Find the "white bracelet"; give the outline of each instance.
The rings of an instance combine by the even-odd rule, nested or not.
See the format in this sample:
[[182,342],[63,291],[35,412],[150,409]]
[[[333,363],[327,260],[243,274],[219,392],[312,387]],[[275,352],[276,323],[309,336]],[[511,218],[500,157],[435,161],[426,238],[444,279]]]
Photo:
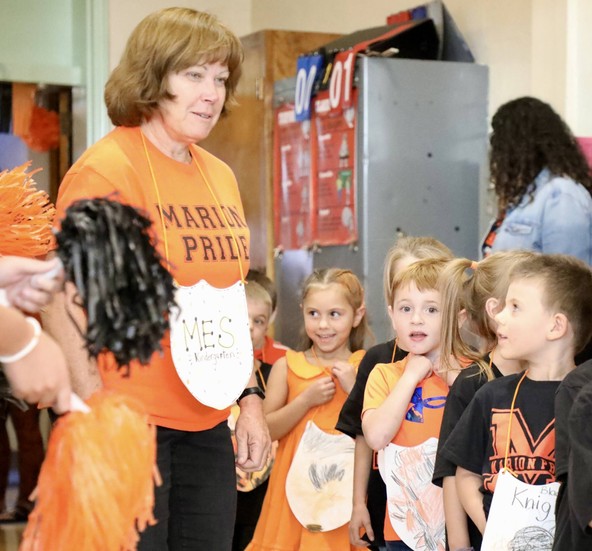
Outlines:
[[36,318],[30,317],[25,317],[26,321],[33,326],[34,330],[34,334],[30,341],[19,351],[9,356],[0,356],[0,363],[8,364],[16,362],[20,360],[26,356],[36,347],[39,342],[41,334],[41,327],[39,323]]

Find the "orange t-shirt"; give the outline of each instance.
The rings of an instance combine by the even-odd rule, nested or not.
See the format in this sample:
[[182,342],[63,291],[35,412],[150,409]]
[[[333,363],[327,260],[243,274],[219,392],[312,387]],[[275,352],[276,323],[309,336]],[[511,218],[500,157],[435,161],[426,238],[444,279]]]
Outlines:
[[285,356],[289,348],[267,336],[265,336],[263,347],[254,351],[255,359],[261,360],[261,361],[272,365],[279,359]]
[[[433,373],[417,386],[399,430],[391,442],[401,446],[410,447],[416,446],[433,437],[438,439],[446,400],[449,390],[448,385],[437,375]],[[407,358],[393,364],[377,364],[369,375],[365,391],[362,416],[367,411],[379,407],[396,386],[403,373],[407,362]],[[395,532],[386,511],[384,530],[385,541],[394,541],[402,539]]]
[[[249,265],[249,234],[235,177],[227,165],[201,148],[192,145],[191,151],[217,199],[217,203],[195,163],[185,164],[175,161],[162,153],[146,139],[146,151],[139,128],[118,127],[86,151],[67,173],[60,187],[57,203],[57,221],[63,218],[66,208],[77,199],[111,196],[140,210],[153,221],[152,229],[158,241],[157,248],[164,259],[168,256],[173,277],[180,285],[192,285],[203,279],[214,287],[229,287],[241,278],[240,260],[243,274],[247,273]],[[124,377],[115,370],[108,355],[99,357],[99,368],[105,386],[136,397],[146,405],[151,421],[157,425],[181,430],[196,431],[208,429],[227,419],[229,409],[219,411],[199,403],[189,392],[178,377],[172,361],[168,331],[162,342],[163,354],[154,354],[148,366],[132,365],[130,377]],[[149,167],[147,153],[154,171],[155,186]],[[164,235],[160,209],[163,215],[166,231]]]

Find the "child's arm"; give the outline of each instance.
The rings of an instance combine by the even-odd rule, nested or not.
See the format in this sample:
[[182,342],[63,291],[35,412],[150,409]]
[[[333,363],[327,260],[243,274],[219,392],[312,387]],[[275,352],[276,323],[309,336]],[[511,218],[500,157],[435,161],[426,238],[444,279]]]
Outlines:
[[355,442],[353,483],[354,487],[353,492],[353,503],[352,514],[349,526],[350,542],[353,546],[366,547],[368,543],[360,539],[360,529],[363,528],[371,541],[374,541],[374,535],[366,502],[368,483],[370,470],[372,466],[372,458],[373,452],[362,435],[358,435]]
[[456,481],[454,476],[448,476],[443,478],[443,493],[447,543],[450,549],[453,550],[471,547],[468,531],[467,515],[460,501],[456,486]]
[[432,370],[432,364],[429,359],[423,356],[409,355],[405,369],[401,377],[382,404],[376,408],[366,410],[362,419],[362,428],[368,445],[375,450],[380,450],[387,446],[397,433],[406,414],[412,396],[417,386]]
[[469,516],[483,535],[486,523],[485,514],[483,508],[483,497],[480,491],[482,483],[482,479],[481,475],[469,471],[461,467],[457,467],[456,476],[456,485],[459,499],[463,507]]
[[322,377],[316,380],[301,393],[288,403],[288,386],[287,382],[288,368],[286,358],[281,358],[274,365],[270,373],[267,385],[266,396],[263,407],[272,441],[278,440],[290,432],[312,407],[323,404],[331,400],[335,393],[336,387],[331,377]]

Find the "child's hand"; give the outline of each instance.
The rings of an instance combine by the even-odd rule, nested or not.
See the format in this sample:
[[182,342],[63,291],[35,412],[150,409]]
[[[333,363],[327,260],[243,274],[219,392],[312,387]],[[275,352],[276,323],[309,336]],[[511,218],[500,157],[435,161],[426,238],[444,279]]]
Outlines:
[[328,377],[323,377],[317,380],[308,387],[302,394],[302,395],[309,407],[314,407],[329,402],[334,396],[336,389],[336,385],[332,378],[327,376]]
[[353,506],[351,519],[349,525],[349,530],[350,542],[353,546],[360,547],[368,547],[369,545],[368,540],[361,539],[361,534],[362,530],[366,533],[369,541],[374,542],[374,535],[370,520],[370,516],[365,502]]
[[355,369],[353,365],[345,361],[337,361],[332,368],[331,371],[333,375],[338,381],[341,387],[345,392],[349,394],[354,385],[356,377],[356,373]]
[[426,356],[411,354],[409,354],[407,358],[407,363],[405,367],[404,376],[412,378],[415,383],[418,384],[424,379],[430,375],[433,370],[433,364]]

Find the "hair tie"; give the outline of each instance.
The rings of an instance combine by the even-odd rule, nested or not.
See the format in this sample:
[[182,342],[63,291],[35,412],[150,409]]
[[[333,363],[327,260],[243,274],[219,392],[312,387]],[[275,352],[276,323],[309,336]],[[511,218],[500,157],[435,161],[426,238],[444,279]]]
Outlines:
[[470,267],[473,271],[477,270],[479,263],[476,261],[472,261]]

